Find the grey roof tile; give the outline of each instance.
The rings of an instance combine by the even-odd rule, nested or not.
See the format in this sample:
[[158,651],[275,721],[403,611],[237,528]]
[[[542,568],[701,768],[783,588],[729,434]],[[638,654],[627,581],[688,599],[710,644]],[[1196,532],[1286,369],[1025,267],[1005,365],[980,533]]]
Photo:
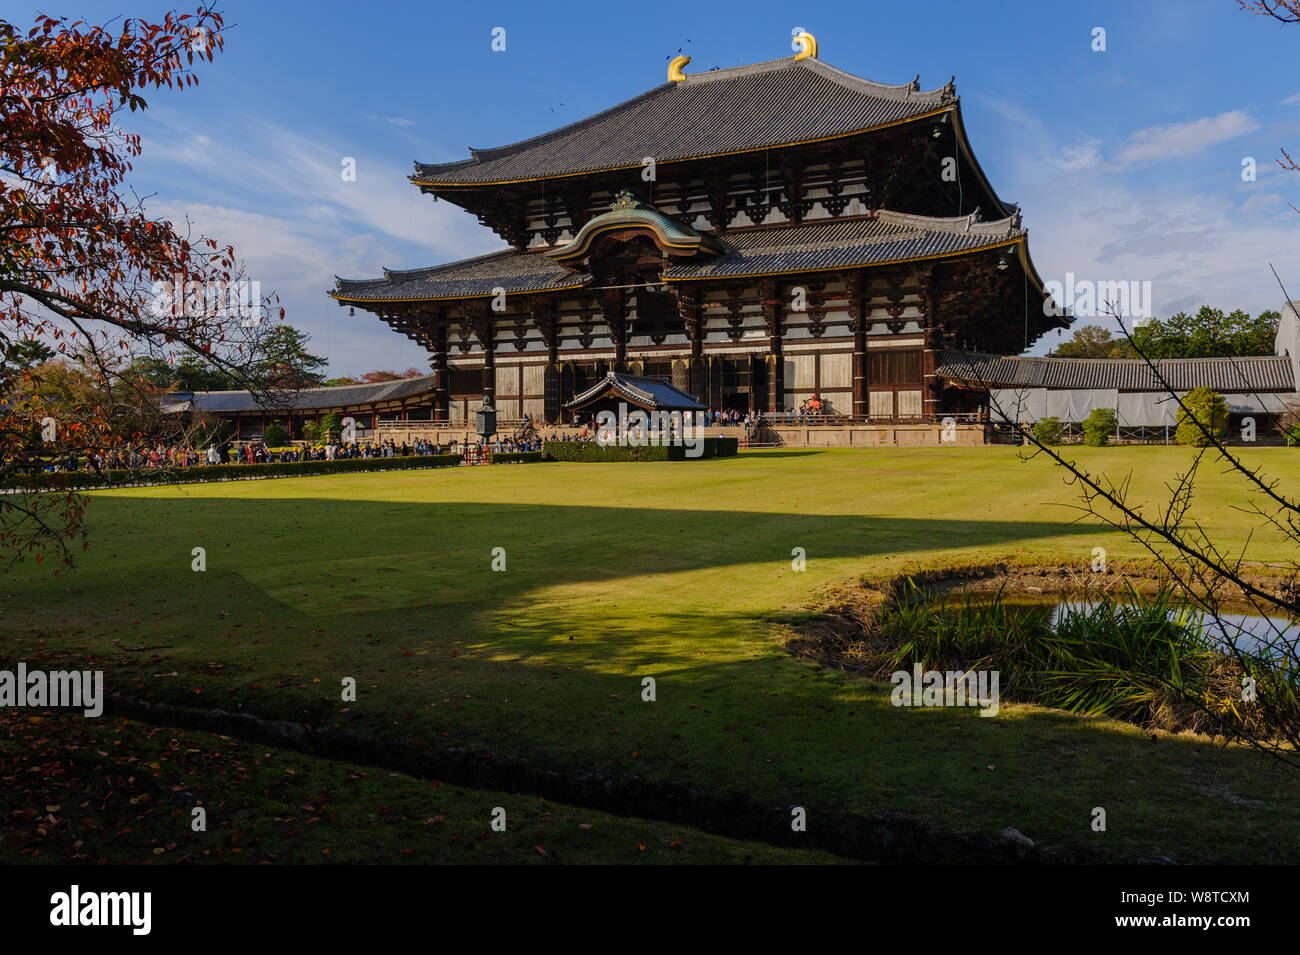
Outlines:
[[[1009,357],[948,350],[939,355],[936,367],[937,374],[948,379],[983,383],[990,386],[1059,389],[1116,389],[1122,391],[1163,391],[1159,379],[1143,359],[1085,359]],[[1283,356],[1255,356],[1249,357],[1197,359],[1166,359],[1154,361],[1161,375],[1175,391],[1182,392],[1199,387],[1209,387],[1221,393],[1290,392],[1296,389],[1291,359]]]
[[194,410],[213,413],[304,411],[355,406],[416,396],[433,390],[433,375],[379,383],[310,389],[278,394],[265,403],[259,403],[248,391],[224,391],[194,392],[190,400]]
[[[663,272],[665,279],[726,278],[808,270],[855,267],[968,252],[1012,242],[1026,235],[1016,216],[991,222],[978,222],[974,215],[954,218],[933,218],[880,211],[877,218],[815,221],[796,226],[776,226],[727,233],[719,237],[724,253],[701,261],[673,265]],[[562,268],[542,251],[520,253],[510,250],[425,269],[398,272],[385,270],[385,277],[367,280],[338,280],[332,295],[341,302],[432,301],[491,295],[498,286],[508,293],[546,291],[583,286],[591,276]]]
[[551,290],[584,285],[590,277],[565,268],[539,252],[520,253],[508,249],[502,251],[432,267],[412,270],[384,270],[383,278],[356,280],[336,278],[336,287],[331,294],[342,301],[428,301],[492,295],[498,287],[510,293]]
[[851,75],[817,59],[796,60],[792,57],[746,66],[687,75],[685,82],[671,81],[588,118],[553,131],[505,147],[472,150],[472,159],[442,164],[416,164],[413,182],[433,184],[508,182],[640,165],[645,156],[653,156],[658,162],[749,150],[838,136],[917,116],[957,101],[951,85],[923,93],[915,83],[885,86]]
[[628,375],[611,371],[598,382],[565,404],[565,408],[579,408],[611,392],[623,398],[656,409],[671,411],[698,411],[707,410],[694,397],[673,386],[667,378]]
[[973,215],[950,219],[905,215],[882,210],[875,219],[820,220],[796,226],[775,227],[728,233],[723,237],[724,255],[708,261],[684,263],[665,270],[665,279],[715,278],[749,276],[785,272],[862,266],[902,260],[927,258],[972,251],[1014,241],[1026,235],[1015,217],[986,223],[976,221]]

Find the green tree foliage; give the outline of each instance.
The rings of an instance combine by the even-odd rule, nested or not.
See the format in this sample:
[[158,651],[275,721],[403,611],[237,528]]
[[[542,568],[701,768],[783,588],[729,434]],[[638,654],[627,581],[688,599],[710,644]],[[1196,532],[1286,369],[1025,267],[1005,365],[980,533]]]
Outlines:
[[1280,313],[1267,310],[1254,317],[1240,309],[1226,314],[1220,309],[1204,306],[1193,316],[1181,311],[1167,319],[1148,321],[1132,331],[1132,339],[1140,352],[1150,358],[1200,358],[1269,355],[1274,354],[1274,340]]
[[[305,349],[310,340],[308,335],[287,324],[282,324],[269,331],[260,341],[250,366],[254,375],[272,388],[290,390],[322,386],[328,361],[324,358],[310,353]],[[162,390],[201,391],[239,390],[245,386],[225,370],[209,362],[201,355],[187,352],[178,362],[172,363],[152,355],[137,356],[131,363],[129,371],[153,386]]]
[[310,340],[308,335],[287,324],[282,324],[267,334],[260,344],[258,362],[274,388],[294,389],[319,387],[325,379],[324,372],[328,365],[327,359],[310,353],[305,349]]
[[1048,357],[1088,359],[1131,358],[1136,356],[1126,338],[1113,335],[1111,331],[1096,325],[1085,325],[1076,329],[1072,337],[1058,346]]
[[270,448],[284,447],[290,444],[291,439],[288,431],[282,423],[275,421],[267,425],[263,434],[263,442]]
[[0,331],[0,381],[12,381],[54,357],[54,351],[42,342],[32,339],[11,339]]
[[181,391],[206,391],[239,390],[242,386],[231,374],[207,362],[199,355],[187,353],[174,365],[156,356],[138,356],[132,361],[128,372],[159,389],[168,390],[174,388]]
[[1054,445],[1059,444],[1063,428],[1062,424],[1058,417],[1050,416],[1041,419],[1033,425],[1033,436],[1041,443],[1047,445]]
[[1185,409],[1179,408],[1175,437],[1179,444],[1195,447],[1204,447],[1212,443],[1204,432],[1207,431],[1220,441],[1226,437],[1228,429],[1228,406],[1223,396],[1214,390],[1202,387],[1189,392],[1181,401]]
[[336,440],[340,439],[342,427],[340,418],[337,414],[330,412],[323,416],[320,420],[318,434],[320,440]]
[[1116,432],[1118,424],[1117,413],[1115,409],[1107,408],[1097,408],[1092,410],[1083,425],[1084,437],[1084,443],[1089,446],[1099,447],[1105,445]]

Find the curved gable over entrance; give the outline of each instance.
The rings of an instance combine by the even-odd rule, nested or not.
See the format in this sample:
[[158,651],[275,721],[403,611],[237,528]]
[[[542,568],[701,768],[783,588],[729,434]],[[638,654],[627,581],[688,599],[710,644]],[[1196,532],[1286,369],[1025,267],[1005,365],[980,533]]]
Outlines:
[[673,219],[638,199],[629,190],[622,190],[611,205],[610,211],[589,220],[569,243],[543,254],[568,268],[579,269],[592,257],[598,257],[608,248],[636,238],[646,238],[668,259],[680,261],[721,254],[723,247],[714,236],[701,233]]

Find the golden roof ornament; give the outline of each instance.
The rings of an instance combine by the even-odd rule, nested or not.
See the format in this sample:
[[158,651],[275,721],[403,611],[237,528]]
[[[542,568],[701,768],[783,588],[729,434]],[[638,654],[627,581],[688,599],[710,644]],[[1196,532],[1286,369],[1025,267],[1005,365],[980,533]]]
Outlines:
[[797,61],[809,58],[818,58],[818,53],[817,42],[814,36],[805,31],[794,35],[793,41],[801,46],[801,50],[793,58]]
[[683,70],[686,65],[691,62],[691,57],[684,55],[678,55],[669,64],[667,76],[669,81],[679,82],[684,81],[686,77]]

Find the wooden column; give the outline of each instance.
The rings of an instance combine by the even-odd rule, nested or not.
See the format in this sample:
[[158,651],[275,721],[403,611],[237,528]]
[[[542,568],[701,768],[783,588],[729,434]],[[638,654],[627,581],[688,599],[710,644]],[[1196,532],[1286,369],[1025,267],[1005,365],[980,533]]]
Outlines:
[[558,355],[558,320],[553,299],[535,295],[530,301],[530,312],[534,323],[547,349],[547,363],[543,373],[544,419],[547,424],[556,424],[562,415],[562,381]]
[[768,412],[784,412],[784,366],[783,351],[782,304],[778,297],[778,285],[774,279],[761,279],[758,284],[759,294],[769,342],[769,351],[767,356],[768,374]]
[[937,312],[938,292],[935,270],[931,267],[921,272],[922,290],[921,298],[922,326],[925,331],[925,342],[922,354],[922,412],[928,418],[937,417],[940,411],[942,392],[942,383],[936,373],[937,353],[942,346],[942,336]]
[[627,341],[626,298],[624,289],[606,289],[601,296],[602,317],[608,327],[615,347],[614,371],[624,374],[627,370]]
[[547,349],[547,364],[558,364],[558,319],[556,314],[554,300],[538,296],[529,301],[530,315]]
[[690,358],[688,364],[689,393],[696,397],[701,403],[708,405],[707,370],[703,359],[704,325],[699,290],[692,284],[684,283],[673,287],[690,345]]
[[715,174],[708,177],[706,181],[706,196],[710,207],[709,216],[713,223],[715,231],[719,235],[725,232],[731,213],[730,209],[729,176],[721,174]]
[[495,406],[495,327],[488,300],[471,300],[464,305],[466,319],[483,348],[484,364],[482,375],[483,394],[490,396]]
[[747,398],[747,412],[751,414],[763,410],[757,406],[757,391],[756,380],[758,376],[758,369],[762,364],[761,356],[751,353],[746,356],[749,387]]
[[449,373],[447,363],[447,346],[448,328],[445,322],[445,307],[439,307],[435,324],[430,328],[428,346],[432,352],[431,365],[433,373],[433,421],[446,422],[449,418]]
[[869,367],[867,359],[867,327],[871,310],[868,300],[868,282],[862,273],[851,273],[845,277],[850,309],[851,327],[854,337],[854,346],[852,366],[852,413],[855,418],[863,419],[869,417]]
[[797,225],[802,223],[803,219],[804,185],[804,170],[800,165],[789,161],[783,161],[780,168],[786,200],[786,208],[783,210],[791,223]]

